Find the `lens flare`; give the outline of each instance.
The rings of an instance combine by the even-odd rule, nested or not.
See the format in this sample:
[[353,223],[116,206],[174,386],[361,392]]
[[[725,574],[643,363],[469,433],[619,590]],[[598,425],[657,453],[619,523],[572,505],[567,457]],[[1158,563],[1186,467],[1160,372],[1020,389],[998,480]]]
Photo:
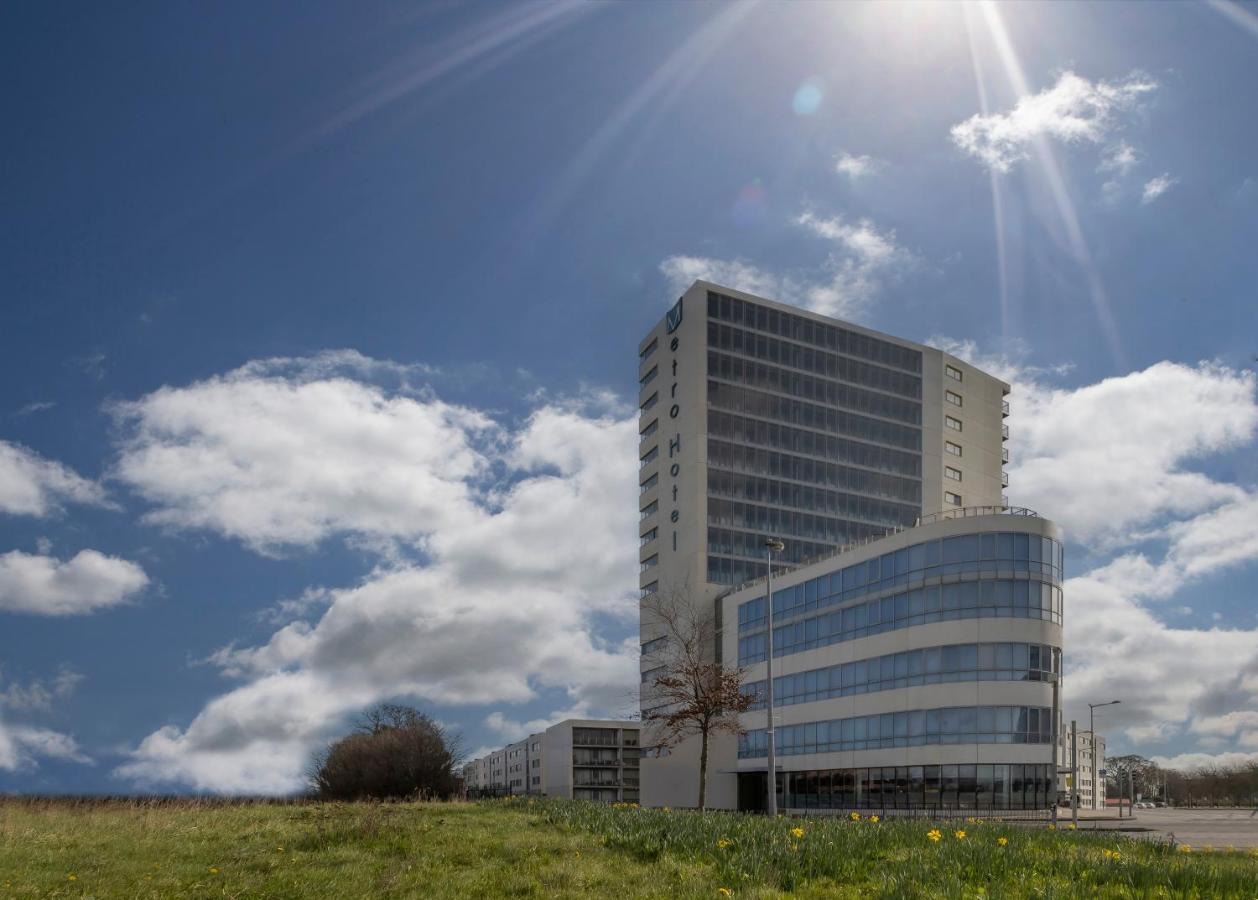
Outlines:
[[816,113],[824,98],[824,88],[819,79],[811,78],[802,83],[795,92],[791,106],[796,114],[810,116]]

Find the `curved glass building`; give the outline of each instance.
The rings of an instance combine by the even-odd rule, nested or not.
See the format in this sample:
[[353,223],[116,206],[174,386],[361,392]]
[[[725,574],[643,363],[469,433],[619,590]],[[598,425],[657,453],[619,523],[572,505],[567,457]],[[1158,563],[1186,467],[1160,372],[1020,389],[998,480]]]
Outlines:
[[[1053,681],[1061,666],[1062,548],[1057,527],[1027,510],[963,508],[925,517],[920,525],[775,577],[773,647],[779,806],[788,809],[906,808],[940,806],[980,809],[1044,809],[1053,803]],[[765,657],[769,647],[763,578],[721,597],[721,657],[746,669],[744,690],[758,700],[745,716],[737,753],[738,807],[763,808],[766,792]]]

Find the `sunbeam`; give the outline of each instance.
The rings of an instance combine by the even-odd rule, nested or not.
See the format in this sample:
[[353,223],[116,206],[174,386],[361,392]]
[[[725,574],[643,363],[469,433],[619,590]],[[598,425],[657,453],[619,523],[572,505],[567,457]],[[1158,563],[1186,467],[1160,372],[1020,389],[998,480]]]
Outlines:
[[[1119,368],[1125,370],[1125,357],[1106,291],[1087,245],[1076,209],[1067,189],[1054,153],[1044,136],[1038,134],[1032,139],[1035,150],[1063,225],[1072,254],[1087,280],[1090,299],[1100,328],[1115,363]],[[1029,96],[1031,92],[1016,51],[994,0],[978,0],[983,19],[1011,84],[1019,98]]]
[[1247,31],[1254,37],[1258,39],[1258,16],[1244,8],[1233,0],[1204,0],[1207,6],[1241,28]]

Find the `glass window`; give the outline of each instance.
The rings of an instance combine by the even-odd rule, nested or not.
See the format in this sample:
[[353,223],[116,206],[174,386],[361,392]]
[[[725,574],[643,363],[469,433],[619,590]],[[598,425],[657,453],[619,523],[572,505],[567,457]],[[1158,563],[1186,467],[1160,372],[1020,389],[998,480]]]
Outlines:
[[954,380],[959,382],[963,380],[963,374],[961,370],[951,365],[947,364],[945,366],[945,375]]
[[961,446],[951,441],[945,441],[945,449],[948,454],[959,457],[963,456],[963,451]]
[[944,497],[946,502],[951,505],[960,507],[962,504],[962,499],[959,494],[952,492],[945,492]]
[[955,406],[959,407],[963,406],[963,401],[962,396],[952,391],[945,391],[945,398],[947,402]]
[[959,469],[949,466],[945,466],[944,473],[946,478],[959,482],[963,480],[962,473]]
[[959,432],[963,430],[963,425],[960,420],[951,416],[945,416],[945,426],[948,428]]

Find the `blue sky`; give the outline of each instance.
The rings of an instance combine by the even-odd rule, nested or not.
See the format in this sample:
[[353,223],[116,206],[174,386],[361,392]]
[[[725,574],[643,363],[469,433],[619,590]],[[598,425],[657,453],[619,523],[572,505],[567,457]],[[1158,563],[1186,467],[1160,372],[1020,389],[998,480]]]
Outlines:
[[622,712],[636,678],[635,344],[692,277],[710,277],[915,339],[937,341],[1013,382],[1011,498],[1057,519],[1068,532],[1068,714],[1117,691],[1125,702],[1105,714],[1112,748],[1191,763],[1258,753],[1258,465],[1255,461],[1258,244],[1258,5],[1220,2],[1187,4],[304,4],[301,9],[251,5],[13,6],[0,13],[0,86],[8,137],[0,146],[0,791],[285,791],[297,785],[308,754],[364,705],[389,697],[419,704],[462,732],[471,751],[561,716]]

